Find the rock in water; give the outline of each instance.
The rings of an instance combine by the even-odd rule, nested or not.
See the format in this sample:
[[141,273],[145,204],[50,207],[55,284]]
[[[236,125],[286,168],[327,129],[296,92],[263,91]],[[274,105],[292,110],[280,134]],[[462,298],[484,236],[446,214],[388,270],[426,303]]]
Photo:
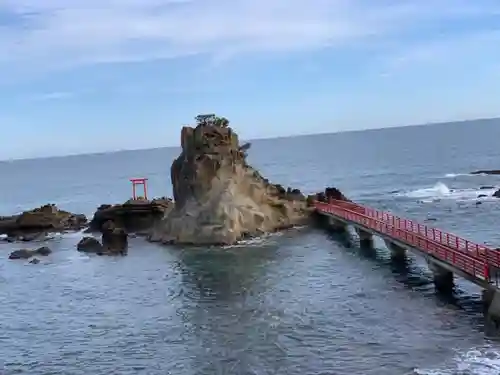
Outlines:
[[77,250],[81,252],[92,253],[98,253],[103,252],[103,247],[99,241],[96,238],[92,237],[85,237],[81,239],[77,245]]
[[473,175],[483,174],[488,175],[500,175],[500,170],[477,170],[479,171],[474,171],[469,174]]
[[181,143],[182,151],[179,157],[172,162],[171,171],[175,207],[153,230],[149,240],[167,243],[190,244],[214,244],[218,245],[232,244],[245,237],[283,229],[307,223],[311,212],[303,195],[297,190],[285,189],[279,185],[272,185],[245,161],[245,152],[249,147],[240,148],[237,134],[229,127],[220,125],[216,121],[199,123],[195,128],[183,127],[181,135]]
[[151,201],[143,200],[129,200],[123,204],[109,205],[101,205],[95,213],[89,225],[90,231],[102,231],[103,225],[110,220],[114,222],[117,227],[121,227],[129,233],[136,232],[148,231],[167,214],[173,205],[172,200],[165,198],[159,198]]
[[128,241],[128,235],[123,228],[116,227],[113,221],[111,220],[103,224],[102,231],[102,244],[107,254],[119,254],[124,255],[127,253]]
[[36,255],[47,256],[51,254],[52,252],[50,248],[46,247],[41,247],[35,250],[23,249],[13,251],[9,256],[9,259],[28,259]]
[[339,200],[346,201],[350,202],[352,200],[350,200],[346,197],[344,195],[340,190],[334,187],[327,187],[323,192],[319,192],[315,194],[311,195],[310,194],[307,198],[308,203],[311,205],[316,201],[320,202],[327,203],[331,200]]
[[41,207],[12,216],[6,217],[0,217],[0,234],[6,234],[13,239],[21,239],[25,241],[35,240],[39,237],[43,237],[44,233],[71,230],[79,230],[83,228],[87,221],[86,217],[81,214],[75,214],[58,209],[54,204],[48,204]]
[[9,256],[9,259],[28,259],[35,255],[35,253],[33,250],[25,249],[19,249],[21,250],[16,250],[12,252]]

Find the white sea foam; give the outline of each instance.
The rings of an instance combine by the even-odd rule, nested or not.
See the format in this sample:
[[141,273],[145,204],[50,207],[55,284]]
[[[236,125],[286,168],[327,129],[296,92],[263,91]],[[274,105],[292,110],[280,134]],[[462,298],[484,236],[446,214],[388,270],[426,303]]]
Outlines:
[[476,176],[474,175],[473,175],[465,173],[449,173],[444,176],[446,178],[454,178],[462,176]]
[[500,352],[490,347],[484,347],[482,348],[476,348],[466,352],[457,355],[452,362],[440,368],[428,369],[416,369],[414,374],[423,375],[456,375],[460,374],[477,375],[496,375],[500,374]]
[[226,249],[242,247],[250,247],[255,246],[260,247],[264,245],[268,245],[272,244],[274,239],[283,235],[283,232],[276,232],[274,233],[263,234],[262,236],[249,238],[249,239],[239,241],[233,245],[227,245],[222,248]]
[[457,189],[449,188],[446,184],[439,182],[431,187],[422,188],[410,191],[396,193],[397,196],[404,196],[410,198],[415,198],[420,200],[423,202],[431,202],[441,200],[448,200],[467,201],[480,199],[485,200],[497,198],[492,198],[493,193],[498,189],[495,187],[474,188],[462,189]]

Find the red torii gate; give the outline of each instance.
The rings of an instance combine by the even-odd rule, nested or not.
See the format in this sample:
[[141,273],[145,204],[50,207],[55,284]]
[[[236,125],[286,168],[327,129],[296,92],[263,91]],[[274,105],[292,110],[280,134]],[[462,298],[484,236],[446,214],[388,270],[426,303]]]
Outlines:
[[147,183],[148,179],[146,178],[133,178],[129,180],[132,182],[132,186],[133,194],[132,199],[136,200],[138,199],[137,192],[137,186],[143,185],[143,196],[146,201],[148,199],[147,194]]

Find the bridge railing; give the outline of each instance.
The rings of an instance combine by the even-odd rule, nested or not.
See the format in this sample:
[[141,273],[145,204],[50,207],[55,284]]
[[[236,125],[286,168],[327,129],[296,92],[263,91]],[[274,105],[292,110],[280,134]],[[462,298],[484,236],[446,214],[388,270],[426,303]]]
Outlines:
[[421,224],[415,221],[398,217],[390,213],[359,205],[352,202],[332,200],[330,204],[348,209],[355,212],[387,222],[397,228],[419,234],[434,241],[457,250],[462,251],[478,258],[486,260],[489,265],[500,269],[500,250],[492,249],[484,245],[480,245],[450,233],[445,232],[436,228]]
[[365,215],[385,221],[398,228],[407,230],[421,235],[433,241],[437,242],[446,246],[466,253],[478,258],[486,260],[488,264],[500,269],[500,251],[489,248],[484,245],[480,245],[458,236],[408,219],[403,219],[389,213],[365,207],[359,206],[365,209]]
[[333,201],[329,203],[316,202],[316,208],[320,211],[331,214],[351,222],[355,222],[421,250],[443,261],[451,264],[472,276],[484,280],[489,280],[489,266],[488,248],[477,245],[453,235],[441,231],[409,220],[400,218],[389,213],[361,206],[351,202],[339,201]]

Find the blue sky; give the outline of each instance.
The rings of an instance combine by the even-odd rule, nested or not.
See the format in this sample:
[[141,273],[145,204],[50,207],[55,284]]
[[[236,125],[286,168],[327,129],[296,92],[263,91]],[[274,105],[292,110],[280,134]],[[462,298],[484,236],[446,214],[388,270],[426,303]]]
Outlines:
[[243,138],[250,138],[348,130],[500,116],[500,1],[494,0],[0,0],[0,116],[1,136],[0,159],[178,145],[181,125],[191,122],[197,113],[213,112],[226,116]]

